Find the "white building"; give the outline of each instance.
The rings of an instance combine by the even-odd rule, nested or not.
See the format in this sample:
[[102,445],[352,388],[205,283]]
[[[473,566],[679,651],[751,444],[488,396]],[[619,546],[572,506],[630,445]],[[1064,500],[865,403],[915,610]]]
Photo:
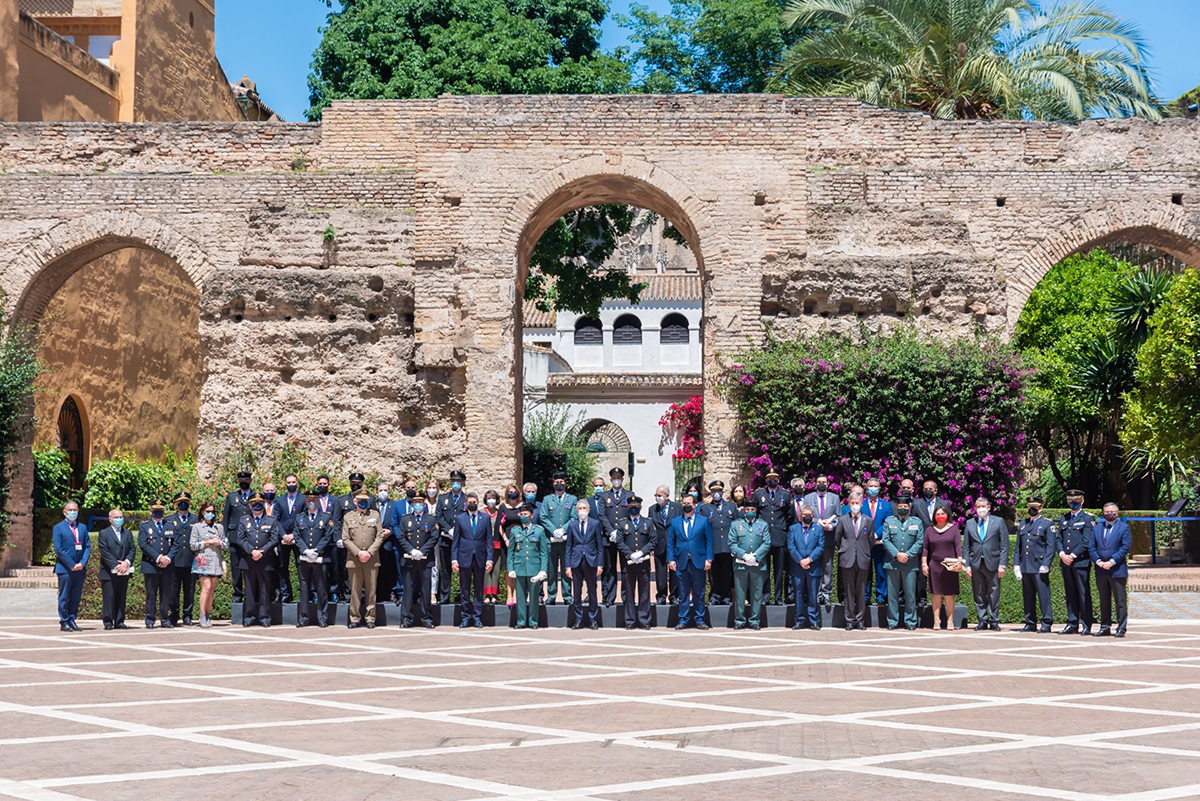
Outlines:
[[626,484],[652,503],[654,488],[663,483],[677,490],[672,455],[678,443],[664,441],[660,420],[671,404],[702,394],[702,337],[703,286],[690,252],[661,237],[661,228],[651,227],[623,246],[613,259],[623,259],[637,281],[648,284],[636,306],[624,301],[605,301],[597,318],[586,318],[574,313],[543,313],[528,304],[524,316],[524,392],[526,413],[539,402],[567,403],[572,417],[582,419],[582,432],[593,450],[602,450],[598,468],[604,476],[613,465],[626,469]]

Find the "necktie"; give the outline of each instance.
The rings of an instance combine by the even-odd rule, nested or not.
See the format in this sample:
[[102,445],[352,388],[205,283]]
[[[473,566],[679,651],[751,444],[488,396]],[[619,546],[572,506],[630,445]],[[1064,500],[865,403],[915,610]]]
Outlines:
[[980,532],[980,538],[981,542],[985,540],[986,535],[987,523],[987,519],[983,518],[980,522],[979,528]]
[[819,499],[819,515],[823,520],[825,516],[825,506],[824,495],[822,494]]
[[76,545],[80,545],[80,540],[76,524],[72,523],[71,527],[74,539]]
[[473,530],[477,529],[477,517],[476,515],[472,515],[472,526]]
[[856,536],[860,533],[860,517],[855,515],[854,520],[854,524],[855,532]]

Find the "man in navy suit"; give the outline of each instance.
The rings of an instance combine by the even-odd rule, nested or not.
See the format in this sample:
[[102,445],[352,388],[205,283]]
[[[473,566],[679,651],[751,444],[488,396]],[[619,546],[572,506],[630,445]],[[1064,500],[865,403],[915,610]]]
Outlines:
[[391,497],[390,482],[380,481],[377,485],[375,496],[376,506],[385,538],[380,549],[380,564],[376,588],[376,603],[384,603],[389,599],[398,606],[400,599],[393,591],[403,567],[397,565],[394,547],[395,532],[394,517],[398,501]]
[[477,493],[468,491],[465,496],[466,510],[457,516],[454,523],[451,547],[451,569],[460,576],[461,616],[460,628],[466,628],[472,625],[481,629],[483,605],[482,594],[484,574],[492,569],[494,562],[491,517],[485,512],[479,511]]
[[[1120,638],[1125,636],[1128,615],[1126,587],[1128,574],[1127,557],[1132,547],[1132,534],[1127,522],[1119,518],[1119,508],[1115,502],[1107,502],[1102,509],[1103,521],[1096,524],[1093,529],[1093,561],[1100,606],[1101,622],[1100,629],[1094,636],[1114,636]],[[1115,597],[1117,624],[1115,635],[1111,632],[1112,616],[1112,602]]]
[[974,630],[1001,630],[998,620],[998,608],[1000,597],[1000,578],[1004,576],[1009,554],[1009,534],[1005,522],[999,517],[990,515],[990,501],[984,497],[978,497],[975,501],[976,518],[967,521],[963,535],[963,561],[966,566],[967,577],[971,578],[978,622]]
[[78,521],[79,505],[71,501],[63,506],[64,520],[54,525],[52,537],[56,557],[55,572],[58,582],[58,611],[60,619],[60,631],[81,631],[76,622],[86,570],[86,566],[91,550],[89,533],[85,525]]
[[128,629],[124,621],[128,582],[133,572],[132,563],[137,551],[133,533],[124,529],[124,515],[120,509],[112,509],[109,514],[109,526],[99,533],[97,543],[100,556],[98,573],[102,594],[102,617],[105,630]]
[[299,559],[299,550],[295,541],[294,529],[296,518],[307,510],[306,495],[300,491],[298,477],[294,474],[288,474],[285,478],[285,495],[277,501],[278,519],[284,534],[279,550],[279,561],[277,574],[278,584],[277,600],[283,603],[291,603],[293,599],[290,576],[292,567],[295,566],[298,577],[300,572]]
[[655,503],[650,507],[649,516],[656,528],[656,546],[654,565],[657,603],[670,603],[677,594],[677,581],[675,575],[670,572],[667,567],[666,550],[671,521],[682,513],[679,503],[670,499],[670,488],[662,484],[655,491]]
[[792,628],[797,631],[804,628],[821,629],[821,619],[819,605],[820,588],[824,566],[825,538],[824,528],[815,516],[815,510],[806,503],[802,503],[798,520],[789,529],[788,548],[792,560],[793,580],[795,587],[795,620]]
[[[396,579],[388,588],[392,601],[398,605],[402,602],[407,571],[404,555],[408,550],[403,544],[396,541],[399,535],[402,518],[413,513],[413,505],[418,495],[417,482],[411,478],[404,483],[404,497],[395,499],[391,505],[390,517],[383,517],[383,501],[380,502],[381,521],[384,527],[392,532],[383,544],[383,552],[392,558],[392,565],[396,572]],[[432,562],[422,567],[432,567]],[[424,497],[420,500],[424,504]],[[434,524],[436,530],[436,520]]]
[[694,618],[696,628],[703,630],[709,629],[705,599],[706,572],[711,569],[714,550],[712,529],[708,519],[695,513],[696,503],[695,496],[685,494],[681,500],[682,515],[671,521],[667,550],[668,567],[676,572],[678,583],[678,622],[675,628],[681,630],[691,626]]
[[[879,479],[871,478],[866,481],[866,496],[864,500],[862,512],[874,521],[876,537],[881,538],[885,519],[893,515],[893,507],[889,501],[881,497],[881,484]],[[874,604],[886,604],[888,599],[887,572],[885,566],[891,561],[886,549],[881,541],[872,547],[872,558],[874,565]],[[871,590],[868,582],[866,603],[871,604]],[[922,525],[922,533],[927,526]]]
[[825,536],[825,550],[821,572],[822,580],[818,601],[821,606],[827,604],[832,594],[832,578],[834,570],[833,560],[836,547],[836,538],[835,534],[841,506],[841,501],[838,495],[830,490],[830,483],[828,475],[817,475],[815,479],[815,491],[804,496],[803,504],[811,507],[814,511],[814,521],[821,526]]
[[576,505],[576,519],[571,520],[567,526],[566,554],[565,561],[567,577],[572,581],[572,600],[575,617],[572,629],[580,629],[583,625],[582,592],[586,585],[588,598],[588,611],[587,616],[589,628],[598,629],[598,610],[599,580],[604,573],[605,541],[603,523],[592,514],[592,506],[587,499],[580,499]]

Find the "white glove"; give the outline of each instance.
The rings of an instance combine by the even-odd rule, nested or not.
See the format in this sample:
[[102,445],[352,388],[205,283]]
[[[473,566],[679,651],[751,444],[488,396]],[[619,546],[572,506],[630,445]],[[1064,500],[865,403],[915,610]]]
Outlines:
[[409,553],[410,558],[416,559],[420,559],[423,557],[422,553],[419,549],[413,548]]
[[307,549],[305,552],[306,557],[311,561],[316,561],[319,555],[315,549]]
[[564,530],[561,528],[557,528],[553,531],[553,535],[555,539],[560,539],[564,537]]
[[1044,565],[1039,567],[1039,574],[1045,574],[1049,572],[1049,567]]
[[544,582],[547,578],[547,573],[544,571],[542,571],[532,577],[531,582],[537,583]]
[[745,561],[748,566],[757,566],[757,560],[753,554],[746,554]]
[[336,542],[336,546],[341,549],[345,549],[345,544],[343,540],[339,538]]
[[1014,565],[1014,574],[1019,581],[1022,577],[1022,572],[1020,566]]
[[509,571],[508,574],[508,578],[514,579],[517,578],[517,573],[514,571]]
[[618,532],[614,531],[609,535],[609,541],[612,543],[616,543],[619,538]]
[[639,563],[644,557],[644,555],[640,550],[633,553],[629,561],[632,563]]

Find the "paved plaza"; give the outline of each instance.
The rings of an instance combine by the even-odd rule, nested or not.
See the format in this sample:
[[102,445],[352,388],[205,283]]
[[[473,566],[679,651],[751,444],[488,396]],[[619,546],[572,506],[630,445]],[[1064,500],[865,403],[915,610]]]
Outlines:
[[52,620],[6,617],[0,625],[0,798],[47,799],[305,798],[518,799],[664,799],[865,797],[893,799],[1200,799],[1200,622],[1134,621],[1125,640],[1003,633],[945,632],[640,631],[374,630],[217,627],[108,633],[88,621],[82,634],[62,635]]

